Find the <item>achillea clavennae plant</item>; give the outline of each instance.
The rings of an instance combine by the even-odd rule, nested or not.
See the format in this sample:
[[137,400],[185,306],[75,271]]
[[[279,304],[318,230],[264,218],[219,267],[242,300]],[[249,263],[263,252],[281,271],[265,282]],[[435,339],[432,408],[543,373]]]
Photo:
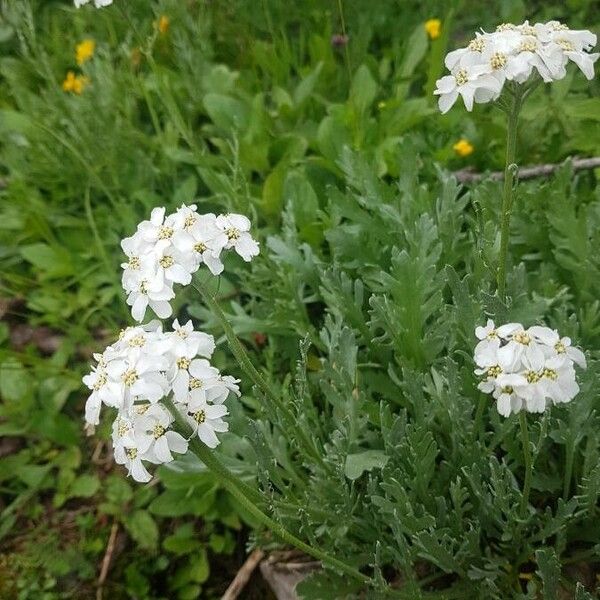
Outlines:
[[457,99],[461,95],[467,110],[471,111],[474,103],[485,103],[498,99],[507,81],[522,84],[536,78],[536,73],[545,83],[565,78],[567,62],[573,61],[589,80],[594,78],[594,63],[600,54],[588,52],[596,45],[596,35],[586,30],[572,30],[557,21],[532,25],[527,20],[522,25],[502,24],[492,33],[477,33],[475,38],[466,47],[452,51],[446,56],[445,63],[451,74],[438,80],[435,94],[439,96],[439,107],[442,113],[448,112]]
[[550,405],[570,402],[580,390],[575,375],[574,364],[586,369],[586,360],[584,354],[577,348],[571,346],[571,340],[566,337],[561,338],[557,332],[547,327],[533,326],[525,330],[520,323],[509,323],[496,328],[493,321],[488,320],[486,326],[476,328],[476,335],[479,340],[474,352],[474,359],[477,366],[475,373],[483,378],[478,387],[483,393],[491,393],[496,400],[498,412],[505,417],[522,410],[535,413],[542,413]]
[[[191,321],[182,326],[175,319],[172,331],[165,332],[158,321],[125,329],[116,342],[94,357],[97,363],[82,380],[91,391],[85,410],[85,420],[91,426],[98,424],[102,404],[116,410],[112,433],[115,462],[123,465],[137,482],[148,482],[152,477],[146,464],[164,464],[174,461],[174,454],[183,454],[191,449],[255,518],[284,541],[364,584],[375,585],[374,581],[353,567],[318,549],[306,544],[264,513],[259,507],[263,496],[229,471],[210,451],[219,444],[218,434],[228,431],[226,400],[230,393],[240,394],[237,380],[230,376],[223,376],[209,361],[215,348],[213,336],[195,330]],[[148,305],[161,317],[169,316],[172,311],[169,301],[174,297],[173,283],[188,284],[202,263],[215,275],[224,271],[220,256],[224,250],[234,250],[247,262],[259,253],[259,246],[249,233],[250,221],[243,215],[198,215],[195,206],[184,206],[165,218],[165,208],[154,208],[150,220],[140,223],[135,234],[121,243],[129,259],[123,266],[123,283],[134,317],[141,321]],[[250,361],[214,298],[205,290],[197,288],[222,325],[234,355],[242,368],[253,382],[271,401],[278,402],[277,397]]]
[[470,112],[474,102],[483,103],[497,100],[497,106],[507,113],[507,137],[503,195],[501,208],[500,247],[496,276],[497,293],[501,300],[505,301],[506,279],[510,223],[514,194],[513,185],[518,169],[515,163],[516,153],[518,118],[524,101],[540,80],[547,82],[562,79],[566,74],[566,65],[570,60],[577,64],[587,78],[592,80],[594,73],[593,65],[600,55],[588,53],[596,44],[597,36],[587,30],[572,30],[558,21],[531,25],[526,20],[522,25],[504,24],[498,26],[495,32],[477,34],[467,47],[450,52],[444,60],[452,74],[439,79],[434,94],[439,95],[439,108],[442,113],[448,112],[460,94],[466,107]]

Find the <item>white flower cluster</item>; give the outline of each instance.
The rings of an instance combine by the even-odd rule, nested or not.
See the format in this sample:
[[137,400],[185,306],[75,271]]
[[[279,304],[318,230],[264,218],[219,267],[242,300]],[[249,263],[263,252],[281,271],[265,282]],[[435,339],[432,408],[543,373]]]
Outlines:
[[[94,4],[96,8],[100,8],[108,6],[112,4],[113,0],[94,0]],[[74,0],[75,7],[78,8],[90,2],[90,0]]]
[[129,261],[121,265],[123,269],[122,284],[127,296],[127,302],[132,308],[132,316],[139,322],[143,321],[148,306],[161,318],[168,318],[172,313],[170,302],[175,296],[173,289],[175,283],[187,285],[191,282],[192,275],[204,263],[214,275],[220,274],[224,268],[221,259],[221,251],[233,249],[247,262],[259,253],[259,246],[249,233],[251,223],[247,217],[237,214],[215,215],[211,213],[202,215],[196,212],[196,205],[182,205],[176,212],[166,216],[164,207],[152,209],[150,220],[140,223],[135,234],[120,243]]
[[438,80],[435,94],[439,96],[439,110],[445,114],[461,95],[468,111],[472,110],[473,102],[484,103],[497,99],[506,80],[522,84],[528,80],[535,70],[546,83],[564,78],[568,61],[573,61],[590,81],[594,76],[594,63],[600,55],[588,53],[596,44],[597,36],[586,30],[572,30],[557,21],[532,25],[526,20],[522,25],[502,24],[492,33],[478,33],[468,46],[451,52],[446,56],[445,63],[451,74]]
[[98,364],[82,380],[92,392],[85,406],[85,418],[89,425],[97,425],[102,404],[117,409],[112,436],[116,462],[125,466],[136,481],[147,482],[151,477],[142,461],[160,465],[174,460],[172,454],[187,452],[188,441],[171,428],[173,417],[167,408],[158,401],[171,394],[176,407],[189,423],[201,441],[213,449],[219,444],[217,433],[228,431],[228,424],[222,419],[229,413],[224,403],[231,391],[239,395],[238,381],[230,376],[224,376],[209,362],[215,347],[213,336],[194,330],[191,321],[182,326],[175,319],[172,331],[163,332],[161,324],[155,321],[142,326],[129,327],[122,332],[117,342],[107,347],[102,354],[93,355]]
[[569,337],[561,338],[556,330],[540,326],[533,326],[525,330],[520,323],[509,323],[496,328],[492,320],[488,320],[486,327],[476,327],[476,335],[479,340],[474,352],[474,359],[477,366],[475,373],[483,378],[478,387],[483,393],[490,393],[497,401],[498,412],[506,417],[523,409],[529,412],[542,413],[548,405],[570,402],[580,390],[575,377],[574,364],[586,369],[586,360],[582,351],[572,346]]

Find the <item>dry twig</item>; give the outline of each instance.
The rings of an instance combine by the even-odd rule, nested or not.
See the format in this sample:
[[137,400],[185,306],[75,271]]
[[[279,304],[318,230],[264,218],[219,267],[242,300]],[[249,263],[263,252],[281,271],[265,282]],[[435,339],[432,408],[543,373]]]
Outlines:
[[[485,179],[498,180],[502,180],[504,176],[504,171],[498,171],[483,173],[479,173],[469,169],[462,169],[454,173],[459,183],[466,183],[477,182]],[[566,163],[565,162],[554,164],[544,164],[521,168],[518,172],[518,178],[522,180],[527,179],[550,175]],[[592,157],[590,158],[576,158],[570,159],[574,171],[597,168],[600,167],[600,157]]]
[[253,572],[264,556],[264,552],[259,549],[255,549],[248,557],[240,569],[222,597],[222,600],[235,600],[242,591],[249,580]]
[[96,600],[102,600],[103,596],[103,586],[106,580],[115,546],[118,530],[118,523],[115,521],[112,525],[106,549],[102,563],[101,569],[97,584],[97,589]]

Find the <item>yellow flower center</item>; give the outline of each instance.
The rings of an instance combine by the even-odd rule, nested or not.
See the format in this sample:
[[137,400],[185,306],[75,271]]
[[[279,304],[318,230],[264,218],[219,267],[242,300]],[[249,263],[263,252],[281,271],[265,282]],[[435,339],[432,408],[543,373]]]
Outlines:
[[490,379],[494,379],[498,377],[502,372],[502,368],[498,365],[494,365],[494,366],[489,367],[486,372],[487,378]]
[[123,383],[127,386],[132,386],[139,378],[139,377],[135,369],[129,369],[123,373],[122,378]]
[[148,288],[148,283],[146,280],[142,280],[139,285],[139,292],[142,294],[147,294]]
[[470,41],[468,45],[468,49],[475,52],[480,52],[480,53],[484,50],[485,46],[485,42],[483,38],[479,37],[474,39]]
[[564,344],[560,341],[556,343],[554,347],[556,351],[558,354],[562,354],[566,353],[566,348]]
[[502,393],[511,395],[514,391],[512,387],[510,386],[504,386],[501,391],[502,391]]
[[152,432],[154,438],[157,439],[164,435],[166,431],[164,427],[160,424],[156,424],[153,429]]
[[240,235],[240,231],[236,228],[232,227],[226,230],[227,237],[228,235],[229,240],[235,240],[239,239]]
[[203,384],[202,380],[191,377],[190,380],[189,385],[190,389],[197,389],[201,388]]
[[138,270],[140,267],[140,261],[139,257],[135,256],[134,256],[130,258],[128,265],[129,268],[133,270]]
[[531,338],[526,332],[522,331],[513,335],[513,340],[523,345],[529,345],[531,341]]
[[148,403],[147,403],[135,406],[135,410],[137,414],[142,415],[146,413],[150,406],[150,404]]
[[123,437],[129,430],[129,426],[125,420],[119,419],[117,426],[117,432],[119,437]]
[[135,448],[127,448],[125,451],[126,454],[128,458],[130,458],[132,460],[137,458],[138,454],[138,450]]
[[165,239],[169,239],[172,237],[173,233],[173,228],[168,226],[161,226],[159,229],[158,235],[158,239],[164,240]]
[[541,375],[539,373],[529,370],[526,374],[526,378],[528,383],[532,384],[536,383],[541,379]]
[[176,364],[179,369],[186,370],[188,369],[191,363],[190,359],[189,359],[185,357],[180,357],[176,362]]
[[529,25],[527,26],[522,27],[521,32],[523,35],[534,36],[534,38],[537,34],[535,28]]
[[128,343],[129,347],[143,347],[145,344],[146,340],[144,335],[140,334],[132,338]]
[[569,41],[564,39],[560,39],[557,43],[564,51],[574,51],[574,47],[573,43]]
[[199,424],[201,424],[205,422],[206,418],[205,411],[201,410],[192,415],[195,421]]
[[468,81],[468,75],[467,70],[462,68],[456,73],[455,77],[456,85],[461,86],[467,83]]
[[195,216],[191,214],[189,214],[185,219],[184,224],[184,228],[187,229],[191,228],[196,222],[196,220],[197,220]]
[[507,62],[507,57],[504,53],[496,52],[491,56],[490,63],[493,70],[498,70],[506,66]]
[[99,373],[96,382],[93,386],[93,391],[97,391],[103,387],[107,382],[107,378],[106,374],[102,373]]
[[168,255],[166,255],[160,258],[159,262],[160,266],[166,269],[172,266],[173,266],[174,262],[175,262],[172,256]]
[[199,253],[202,253],[206,251],[207,250],[207,246],[202,242],[197,242],[194,246],[194,250]]
[[558,376],[557,372],[555,370],[548,368],[544,368],[542,372],[542,376],[552,380],[555,381],[557,380]]
[[505,23],[498,25],[496,29],[497,32],[501,32],[510,30],[514,30],[516,27],[514,24],[510,23]]
[[537,49],[537,41],[535,40],[526,40],[521,43],[519,48],[521,52],[535,52]]

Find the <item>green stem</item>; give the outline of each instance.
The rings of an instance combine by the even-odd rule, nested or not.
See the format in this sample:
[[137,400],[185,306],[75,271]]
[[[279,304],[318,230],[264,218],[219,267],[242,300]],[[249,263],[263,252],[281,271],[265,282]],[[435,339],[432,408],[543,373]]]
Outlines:
[[322,551],[307,544],[292,534],[279,523],[267,516],[257,505],[257,499],[263,500],[260,494],[242,481],[222,464],[212,451],[195,436],[187,423],[170,399],[164,399],[163,402],[173,416],[180,432],[187,438],[192,437],[189,442],[189,447],[192,451],[206,466],[209,470],[215,474],[226,488],[244,508],[250,514],[260,523],[275,534],[278,538],[326,564],[333,569],[346,574],[360,581],[366,585],[374,586],[375,582],[370,578],[354,568]]
[[521,505],[521,512],[524,517],[528,505],[531,485],[532,469],[531,449],[530,447],[526,411],[521,409],[520,415],[520,425],[525,467],[525,477]]
[[566,450],[565,465],[565,472],[563,490],[563,499],[567,500],[570,490],[570,485],[573,471],[574,451],[573,443],[570,438],[567,442]]
[[301,426],[298,425],[298,419],[273,391],[270,386],[254,366],[242,345],[236,336],[234,331],[218,303],[209,291],[200,286],[195,286],[196,290],[202,295],[204,301],[210,310],[218,319],[223,329],[234,357],[242,369],[255,385],[264,395],[269,402],[280,410],[288,425],[295,431],[297,438],[308,454],[322,466],[326,467],[320,452]]
[[501,213],[501,229],[499,262],[497,273],[497,290],[498,296],[502,301],[506,301],[506,276],[511,214],[514,197],[514,182],[517,171],[517,167],[515,163],[518,120],[519,114],[523,99],[523,90],[518,87],[513,89],[512,101],[508,111],[506,154],[506,158],[504,174],[504,182]]
[[483,415],[485,408],[489,401],[488,396],[484,394],[480,394],[480,397],[476,411],[474,419],[473,435],[475,439],[481,439],[483,432]]

